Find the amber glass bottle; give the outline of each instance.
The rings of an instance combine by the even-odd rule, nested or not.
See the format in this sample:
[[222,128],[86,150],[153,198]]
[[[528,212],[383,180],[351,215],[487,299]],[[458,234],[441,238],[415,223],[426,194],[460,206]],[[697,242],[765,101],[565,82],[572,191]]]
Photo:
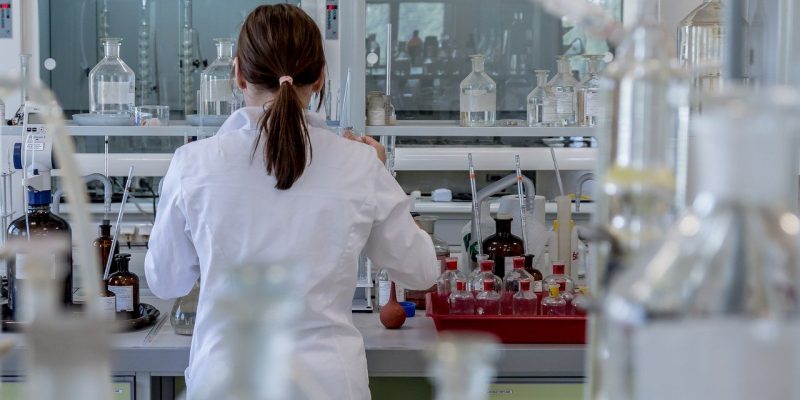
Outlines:
[[[101,275],[105,273],[105,268],[109,255],[113,239],[111,235],[111,227],[110,220],[104,219],[100,227],[100,236],[94,240],[93,245],[98,255]],[[114,255],[119,254],[119,243],[114,249]],[[113,268],[113,262],[112,267],[109,272],[109,276],[115,272],[116,272]]]
[[512,216],[505,214],[498,214],[495,219],[496,223],[496,233],[488,237],[483,243],[483,251],[489,258],[495,262],[494,267],[494,274],[501,278],[505,276],[505,272],[514,268],[511,264],[512,258],[518,256],[524,256],[524,243],[519,237],[515,236],[511,233],[511,228]]
[[[31,239],[39,239],[63,236],[71,243],[71,230],[69,225],[66,221],[50,212],[50,205],[51,196],[50,191],[42,191],[38,192],[28,192],[27,224],[25,215],[17,219],[10,224],[7,231],[9,239],[14,238],[26,238],[30,230]],[[25,279],[26,273],[17,267],[17,261],[25,255],[19,255],[8,262],[8,306],[11,312],[12,319],[18,319],[22,296],[20,292],[21,286],[19,281]],[[53,255],[54,265],[54,275],[57,267],[66,267],[66,273],[63,279],[61,298],[63,303],[68,306],[72,304],[72,253],[70,249],[66,254],[61,256],[61,261],[56,263],[56,255]]]
[[542,286],[543,276],[542,272],[534,267],[534,255],[526,255],[525,270],[533,276],[532,289],[538,294],[543,291]]
[[122,318],[135,318],[139,317],[139,277],[135,274],[129,271],[130,254],[119,254],[114,257],[113,268],[117,271],[108,278],[108,290],[114,293],[116,297],[116,301],[117,315]]

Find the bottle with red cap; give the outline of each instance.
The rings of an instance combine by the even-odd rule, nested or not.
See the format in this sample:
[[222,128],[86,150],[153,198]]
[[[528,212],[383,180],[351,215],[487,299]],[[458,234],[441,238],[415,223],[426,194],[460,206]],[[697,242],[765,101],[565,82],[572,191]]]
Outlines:
[[555,285],[556,286],[550,286],[548,290],[549,295],[541,300],[541,314],[544,316],[565,316],[566,314],[567,304],[565,300],[561,295],[559,290],[559,286]]
[[502,280],[493,273],[494,261],[490,260],[482,260],[479,265],[479,273],[473,277],[469,284],[470,289],[475,298],[482,291],[484,290],[485,281],[489,280],[493,282],[492,289],[500,295],[502,287]]
[[575,291],[574,298],[572,302],[574,313],[574,315],[579,316],[585,316],[587,311],[591,304],[591,300],[588,294],[588,287],[582,285]]
[[475,312],[475,301],[473,295],[467,288],[467,284],[466,280],[460,279],[455,280],[455,289],[450,293],[449,300],[449,315],[473,315]]
[[519,281],[518,290],[512,297],[512,311],[513,315],[527,316],[536,315],[538,307],[538,299],[535,293],[531,289],[531,280],[527,279],[523,279]]
[[543,284],[544,290],[549,292],[551,287],[558,287],[560,295],[566,302],[566,314],[571,315],[574,313],[572,303],[574,297],[573,293],[574,289],[574,281],[569,277],[565,275],[565,263],[557,261],[553,263],[553,274],[545,278]]
[[496,286],[496,282],[491,278],[486,278],[483,282],[483,290],[479,292],[475,299],[475,313],[478,315],[500,315],[501,296],[499,292],[495,290]]
[[519,282],[522,280],[528,280],[532,282],[533,278],[525,269],[525,257],[515,257],[512,259],[513,265],[513,269],[503,277],[503,290],[501,304],[501,314],[506,315],[513,315],[513,298],[519,290]]
[[436,289],[438,299],[437,306],[444,308],[439,312],[445,314],[449,313],[447,308],[449,304],[448,301],[450,295],[454,289],[455,283],[458,280],[464,280],[466,283],[466,277],[462,272],[458,270],[457,258],[447,258],[445,261],[445,271],[437,278]]

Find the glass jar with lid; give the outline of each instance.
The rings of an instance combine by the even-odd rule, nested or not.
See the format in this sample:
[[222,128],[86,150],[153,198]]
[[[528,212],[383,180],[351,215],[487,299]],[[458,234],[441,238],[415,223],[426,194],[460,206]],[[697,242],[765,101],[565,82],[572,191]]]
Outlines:
[[484,70],[485,57],[482,55],[469,56],[472,62],[472,72],[460,83],[460,125],[470,127],[494,126],[496,118],[496,83]]
[[235,88],[233,84],[233,53],[234,43],[232,38],[218,38],[213,40],[216,42],[217,58],[201,73],[200,84],[200,100],[199,111],[201,115],[229,115],[237,108],[236,103]]
[[132,115],[135,101],[135,75],[133,71],[120,57],[121,38],[105,38],[101,40],[106,56],[89,72],[90,112],[94,114],[117,115]]

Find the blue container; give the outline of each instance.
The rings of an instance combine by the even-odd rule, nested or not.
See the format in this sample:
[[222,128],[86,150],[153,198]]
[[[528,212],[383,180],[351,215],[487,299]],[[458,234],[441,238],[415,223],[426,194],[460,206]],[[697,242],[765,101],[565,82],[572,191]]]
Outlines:
[[403,307],[404,311],[405,309],[406,317],[414,317],[415,315],[416,308],[416,304],[412,302],[406,302],[408,301],[404,302],[399,302],[399,304]]

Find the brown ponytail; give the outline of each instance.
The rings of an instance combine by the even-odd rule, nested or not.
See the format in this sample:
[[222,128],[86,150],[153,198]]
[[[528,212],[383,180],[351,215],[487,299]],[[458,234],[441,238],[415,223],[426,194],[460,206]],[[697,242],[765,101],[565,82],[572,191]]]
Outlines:
[[[298,87],[314,84],[318,81],[325,67],[325,60],[321,33],[312,19],[298,7],[285,4],[259,6],[248,15],[241,30],[237,46],[238,67],[243,79],[251,84],[275,94],[271,105],[264,105],[265,112],[259,121],[259,133],[254,144],[253,157],[263,136],[265,141],[264,158],[267,173],[276,177],[276,189],[287,190],[301,177],[312,155],[309,133],[305,118],[305,108],[297,91]],[[282,76],[290,79],[281,83]]]

